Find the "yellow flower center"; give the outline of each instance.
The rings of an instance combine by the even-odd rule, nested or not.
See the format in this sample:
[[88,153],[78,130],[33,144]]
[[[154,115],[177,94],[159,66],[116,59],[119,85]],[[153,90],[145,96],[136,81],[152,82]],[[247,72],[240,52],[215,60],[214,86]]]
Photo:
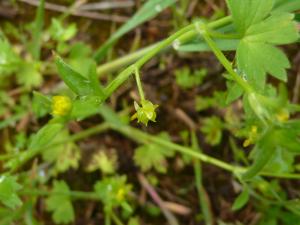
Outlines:
[[52,99],[52,114],[55,116],[64,116],[68,114],[71,111],[72,105],[71,99],[67,96],[53,96]]
[[243,147],[247,147],[254,143],[255,140],[257,136],[257,126],[252,126],[251,129],[248,139],[245,140],[243,144]]

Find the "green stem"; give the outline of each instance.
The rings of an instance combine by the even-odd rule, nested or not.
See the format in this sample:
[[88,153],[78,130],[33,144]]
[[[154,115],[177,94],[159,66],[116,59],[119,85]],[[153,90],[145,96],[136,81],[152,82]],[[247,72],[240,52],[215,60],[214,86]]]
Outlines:
[[218,47],[215,42],[214,42],[210,36],[206,26],[203,24],[199,22],[195,23],[196,28],[210,47],[214,53],[215,55],[224,67],[232,77],[244,90],[246,92],[249,94],[254,92],[253,88],[240,76],[234,71],[231,64],[220,49]]
[[118,225],[124,225],[118,217],[112,210],[111,213],[111,217],[115,224]]
[[236,173],[237,172],[241,170],[241,168],[239,167],[235,167],[222,161],[209,156],[202,153],[196,152],[193,150],[187,147],[181,146],[177,144],[170,142],[160,138],[160,137],[153,136],[138,130],[138,129],[130,127],[131,126],[116,126],[112,125],[112,129],[113,129],[136,141],[136,142],[145,144],[154,143],[163,146],[167,148],[173,149],[184,154],[188,155],[207,163],[212,164],[225,170]]
[[99,66],[97,69],[97,73],[99,77],[100,77],[106,73],[110,73],[114,72],[123,67],[135,62],[138,58],[140,58],[146,54],[158,44],[154,44],[154,45],[149,46],[140,50],[127,55]]
[[145,100],[144,90],[143,92],[143,90],[141,81],[140,76],[139,70],[137,67],[135,70],[135,76],[138,89],[141,101],[141,102]]
[[[202,172],[201,161],[195,158],[194,163],[194,169],[196,188],[198,193],[199,203],[205,222],[206,225],[212,225],[213,223],[212,215],[209,206],[210,206],[209,202],[207,198],[206,192],[203,186],[202,179]],[[191,131],[191,136],[192,148],[197,152],[202,152],[197,139],[195,131]]]
[[[197,35],[196,29],[194,25],[190,24],[190,25],[186,26],[166,39],[160,42],[152,48],[149,49],[145,55],[132,65],[128,67],[122,72],[105,88],[104,93],[105,91],[105,96],[103,100],[105,100],[122,84],[133,74],[136,68],[140,69],[142,66],[157,54],[161,51],[168,47],[172,45],[175,41],[182,42],[189,40]],[[208,26],[210,28],[217,28],[226,25],[231,21],[231,17],[225,17],[217,21],[209,23]]]
[[105,131],[109,128],[109,124],[108,123],[104,123],[97,126],[88,129],[71,136],[71,137],[65,139],[61,141],[54,143],[50,143],[49,145],[41,147],[41,148],[27,150],[19,154],[19,156],[15,158],[15,159],[17,163],[13,164],[14,165],[10,168],[9,173],[13,173],[19,168],[27,162],[27,161],[41,152],[46,149],[48,149],[64,144],[68,142],[74,142],[85,138],[97,133],[100,133]]
[[31,190],[23,190],[19,191],[20,196],[21,195],[30,196],[48,196],[53,194],[60,195],[64,195],[69,196],[74,199],[83,199],[96,200],[100,200],[100,199],[96,193],[92,192],[73,191],[67,192],[53,192],[45,190],[35,190],[29,189]]
[[[246,171],[248,168],[237,166],[233,166],[227,163],[220,160],[207,155],[203,153],[197,152],[187,147],[181,146],[177,144],[170,142],[155,136],[150,135],[130,126],[116,126],[111,123],[111,128],[116,131],[121,133],[126,136],[138,143],[147,144],[151,143],[155,143],[161,146],[172,149],[200,160],[203,162],[216,166],[232,173],[238,176]],[[288,179],[300,179],[300,174],[291,174],[285,173],[277,174],[266,172],[260,172],[259,175],[264,176],[277,178]]]
[[105,225],[111,225],[111,214],[112,210],[105,209],[104,211],[105,213]]
[[45,0],[41,0],[38,8],[37,11],[32,34],[31,51],[32,55],[35,60],[39,60],[40,59],[40,55],[42,42],[41,38],[42,36],[42,31],[44,24],[45,3]]

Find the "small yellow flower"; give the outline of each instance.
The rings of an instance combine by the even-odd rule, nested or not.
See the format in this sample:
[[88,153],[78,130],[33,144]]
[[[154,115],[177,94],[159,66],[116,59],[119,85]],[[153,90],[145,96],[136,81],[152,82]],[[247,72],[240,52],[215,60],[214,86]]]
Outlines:
[[257,137],[257,133],[258,129],[257,126],[252,126],[251,129],[248,139],[245,140],[243,144],[243,147],[247,147],[254,143]]
[[276,114],[276,117],[278,121],[283,122],[287,121],[289,118],[289,112],[286,110],[281,110],[280,112]]
[[72,107],[72,103],[71,99],[67,96],[53,96],[52,99],[52,114],[55,116],[64,116],[70,113]]
[[124,188],[119,188],[118,193],[117,191],[116,199],[121,202],[122,201],[123,201],[125,196],[125,192]]

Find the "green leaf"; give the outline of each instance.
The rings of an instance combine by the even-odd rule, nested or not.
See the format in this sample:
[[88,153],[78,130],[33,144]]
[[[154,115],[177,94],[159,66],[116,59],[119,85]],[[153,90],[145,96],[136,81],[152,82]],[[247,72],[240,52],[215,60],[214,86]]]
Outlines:
[[58,224],[67,224],[73,221],[74,221],[75,216],[74,215],[74,211],[71,200],[70,195],[70,190],[67,184],[63,181],[58,181],[54,180],[53,188],[50,195],[46,200],[46,206],[47,210],[53,212],[52,217],[55,223]]
[[296,24],[293,20],[294,16],[291,14],[283,12],[271,12],[274,5],[274,0],[267,0],[263,1],[259,0],[226,0],[231,11],[236,29],[244,35],[237,48],[237,63],[240,74],[244,77],[259,91],[263,91],[265,86],[267,73],[283,81],[287,81],[286,69],[290,67],[289,59],[278,49],[273,46],[274,45],[289,44],[297,41],[299,37]]
[[273,11],[280,12],[292,12],[300,10],[300,1],[298,0],[277,0],[275,1],[276,3]]
[[88,117],[96,114],[99,112],[101,105],[103,102],[102,98],[98,96],[84,96],[73,101],[73,105],[71,114],[71,118],[79,120],[82,120]]
[[274,4],[274,0],[242,0],[244,1],[238,0],[227,0],[227,4],[230,10],[236,27],[239,32],[243,33],[253,24],[255,24],[261,21],[267,17],[270,13],[272,9]]
[[[134,156],[134,160],[136,164],[140,167],[143,172],[149,171],[152,168],[161,173],[165,173],[167,164],[166,158],[174,156],[174,151],[171,149],[167,149],[164,147],[160,147],[162,146],[153,143],[149,143],[149,144],[138,147],[135,151]],[[162,133],[158,136],[163,139],[170,141],[170,136],[166,133]]]
[[21,185],[19,185],[14,177],[11,177],[3,175],[0,178],[0,202],[4,204],[6,206],[12,209],[16,209],[16,207],[20,206],[22,203],[17,194],[17,191],[21,189]]
[[116,127],[120,127],[126,125],[126,123],[123,123],[125,122],[120,119],[122,118],[117,115],[110,107],[105,104],[102,104],[99,110],[100,113],[104,119],[106,121],[110,124]]
[[45,0],[41,0],[37,9],[36,16],[34,21],[32,25],[32,40],[29,44],[29,49],[32,55],[35,60],[39,60],[40,59],[40,55],[42,42],[42,31],[44,24],[45,4]]
[[226,104],[228,104],[228,105],[239,98],[240,97],[242,96],[243,92],[243,91],[242,87],[238,84],[234,82],[234,83],[229,85],[228,90],[227,96],[226,99]]
[[256,42],[272,44],[278,45],[285,44],[289,44],[295,42],[299,37],[297,28],[297,24],[293,20],[295,15],[287,13],[273,13],[270,17],[263,21],[259,23],[252,25],[247,31],[245,36],[243,40],[250,42]]
[[103,59],[107,52],[119,38],[141,24],[151,19],[161,12],[163,10],[168,7],[172,5],[177,1],[175,0],[148,0],[135,15],[115,32],[114,33],[96,52],[94,56],[97,62],[98,62]]
[[40,65],[38,63],[30,62],[22,62],[24,63],[20,63],[17,74],[17,80],[18,84],[23,85],[27,88],[38,87],[42,84],[43,79],[41,74],[39,70]]
[[105,151],[101,149],[101,150],[92,156],[92,159],[89,163],[86,169],[88,172],[92,172],[98,170],[99,168],[101,172],[105,175],[114,174],[116,170],[117,160],[117,154],[114,152],[110,152],[110,154],[106,153]]
[[279,173],[277,174],[289,173],[293,172],[293,165],[295,156],[296,155],[292,153],[281,147],[275,149],[272,157],[269,162],[268,162],[264,168],[264,172],[265,171],[272,173]]
[[21,60],[20,59],[16,53],[14,51],[12,47],[9,43],[7,39],[2,36],[0,32],[0,50],[1,48],[0,55],[0,72],[2,75],[9,75],[18,70],[19,64]]
[[64,125],[60,123],[48,123],[36,133],[32,139],[32,140],[28,147],[28,150],[20,153],[18,156],[8,161],[5,165],[6,168],[17,168],[20,164],[24,163],[32,158],[42,151],[43,151],[43,147],[45,147],[52,143],[52,142],[54,138],[59,132],[63,127]]
[[55,59],[59,74],[61,78],[71,90],[80,96],[94,95],[98,95],[97,94],[99,90],[96,90],[89,79],[86,78],[77,72],[69,65],[65,62],[64,62],[62,58],[57,55],[56,54],[56,59]]
[[67,129],[62,129],[64,130],[59,131],[57,135],[53,138],[52,143],[55,146],[47,148],[43,150],[42,155],[44,161],[53,164],[51,171],[55,174],[59,173],[64,172],[71,168],[73,169],[77,169],[79,165],[79,161],[81,156],[80,151],[76,145],[72,142],[66,141],[66,140],[70,139],[70,135]]
[[63,127],[64,125],[60,123],[49,123],[39,130],[37,134],[34,136],[28,148],[31,149],[36,149],[47,146],[48,145],[52,142],[54,138]]
[[242,192],[240,194],[235,200],[232,207],[232,210],[235,211],[240,209],[244,206],[246,205],[249,200],[249,189],[246,187],[244,187]]
[[222,129],[223,125],[221,120],[219,117],[213,116],[203,120],[203,124],[201,128],[201,130],[205,135],[205,141],[209,144],[213,146],[214,146],[218,145],[221,141],[222,137]]
[[38,118],[42,117],[51,112],[51,100],[50,98],[46,96],[41,93],[33,91],[32,109],[33,111],[37,118]]
[[255,147],[254,152],[255,155],[253,164],[251,166],[243,175],[242,178],[246,180],[248,180],[252,178],[258,174],[266,165],[270,160],[274,153],[276,148],[277,148],[277,141],[275,141],[277,137],[274,128],[270,128],[272,129],[268,129],[260,139]]
[[286,56],[278,49],[270,45],[262,43],[252,43],[241,41],[237,50],[237,54],[238,66],[240,70],[247,80],[252,84],[259,90],[263,90],[265,86],[266,80],[266,72],[283,81],[287,81],[287,76],[286,69],[290,67],[290,64]]
[[88,77],[91,83],[91,85],[95,91],[97,95],[103,97],[105,96],[103,87],[101,85],[98,78],[97,73],[97,64],[93,61],[90,65],[88,75]]
[[66,27],[64,27],[61,20],[54,18],[52,18],[51,21],[51,25],[49,31],[50,34],[53,39],[57,41],[64,42],[69,40],[76,35],[77,29],[75,22]]
[[139,218],[137,217],[133,217],[135,218],[130,218],[129,223],[128,221],[128,225],[140,225]]
[[203,81],[205,77],[207,74],[207,70],[205,69],[198,70],[192,73],[188,67],[184,67],[183,69],[177,70],[175,72],[176,79],[176,83],[181,87],[185,89],[192,88],[192,87],[200,85]]
[[287,81],[287,76],[286,69],[290,67],[289,61],[282,51],[272,45],[277,44],[286,44],[294,42],[298,39],[298,34],[295,23],[292,21],[293,17],[292,15],[284,13],[285,14],[275,14],[268,18],[262,22],[249,27],[244,38],[241,41],[237,49],[237,62],[240,73],[258,90],[263,91],[266,81],[266,74],[268,73],[277,78],[283,81]]
[[289,209],[292,212],[299,216],[300,216],[300,199],[294,199],[289,201],[288,201],[284,203],[285,208]]

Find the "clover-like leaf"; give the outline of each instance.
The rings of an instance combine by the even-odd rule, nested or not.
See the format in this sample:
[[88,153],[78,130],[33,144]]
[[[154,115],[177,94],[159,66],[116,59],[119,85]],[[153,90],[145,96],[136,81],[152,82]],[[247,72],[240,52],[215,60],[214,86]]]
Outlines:
[[12,209],[14,209],[22,204],[21,200],[20,199],[17,194],[17,191],[21,189],[21,185],[19,185],[14,177],[6,176],[5,177],[4,175],[0,177],[0,202],[1,202],[6,206]]
[[[174,151],[171,149],[166,148],[161,146],[154,143],[148,143],[150,144],[143,145],[139,147],[135,150],[134,157],[135,163],[140,167],[143,172],[148,171],[153,168],[158,172],[163,173],[167,172],[166,171],[166,167],[167,163],[166,158],[174,156]],[[170,141],[170,136],[166,133],[162,133],[158,136],[163,139]]]
[[54,181],[53,189],[51,192],[50,196],[47,198],[46,203],[47,210],[53,212],[52,217],[55,223],[60,224],[60,223],[67,224],[73,221],[74,221],[74,211],[70,197],[70,190],[67,184],[63,181]]

